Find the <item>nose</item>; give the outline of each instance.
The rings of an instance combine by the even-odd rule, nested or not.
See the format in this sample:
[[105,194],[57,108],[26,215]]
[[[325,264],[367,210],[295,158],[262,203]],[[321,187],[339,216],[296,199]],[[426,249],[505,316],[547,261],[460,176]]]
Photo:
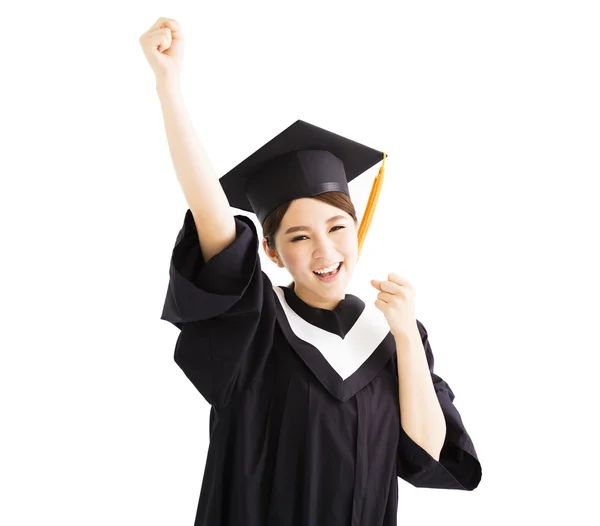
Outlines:
[[338,261],[339,257],[339,254],[335,247],[335,244],[331,238],[319,236],[315,236],[315,245],[313,255],[314,259],[321,259],[327,262],[334,261]]

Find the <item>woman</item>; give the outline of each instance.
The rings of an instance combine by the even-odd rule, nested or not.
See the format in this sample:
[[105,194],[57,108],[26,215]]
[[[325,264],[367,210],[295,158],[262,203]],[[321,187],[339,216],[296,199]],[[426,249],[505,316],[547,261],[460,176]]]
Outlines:
[[[480,482],[481,469],[475,450],[453,403],[454,395],[447,383],[433,372],[433,356],[425,328],[414,316],[414,294],[409,283],[396,274],[371,284],[380,291],[374,306],[344,292],[357,262],[366,229],[358,224],[347,183],[386,156],[382,153],[299,120],[218,180],[192,128],[179,92],[179,74],[183,45],[182,29],[174,20],[161,18],[139,39],[156,76],[173,163],[189,207],[172,253],[169,285],[161,318],[180,328],[174,359],[210,405],[210,443],[195,525],[395,526],[398,500],[397,476],[419,487],[473,490]],[[261,268],[258,233],[250,217],[232,214],[230,205],[256,214],[263,229],[262,246],[269,258],[295,278],[289,286],[274,286]]]

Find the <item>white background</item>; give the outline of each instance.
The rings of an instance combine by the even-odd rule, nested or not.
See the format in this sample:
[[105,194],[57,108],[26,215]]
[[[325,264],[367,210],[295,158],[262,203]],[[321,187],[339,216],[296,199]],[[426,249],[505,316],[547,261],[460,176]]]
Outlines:
[[[598,195],[600,127],[599,18],[596,2],[573,1],[265,2],[104,1],[100,2],[22,2],[4,12],[2,25],[1,184],[2,271],[0,524],[7,525],[193,525],[207,451],[209,406],[172,360],[178,329],[160,318],[167,287],[169,258],[187,206],[171,163],[154,77],[137,40],[161,15],[180,21],[186,40],[181,88],[194,125],[220,175],[299,118],[388,153],[384,186],[361,259],[371,271],[353,276],[360,285],[398,271],[415,286],[418,318],[427,327],[439,374],[447,380],[482,463],[484,477],[475,492],[418,489],[401,480],[398,516],[401,525],[596,524],[598,389],[599,316]],[[360,220],[378,164],[349,186]],[[290,275],[277,272],[261,250],[262,266],[276,284],[288,284]]]

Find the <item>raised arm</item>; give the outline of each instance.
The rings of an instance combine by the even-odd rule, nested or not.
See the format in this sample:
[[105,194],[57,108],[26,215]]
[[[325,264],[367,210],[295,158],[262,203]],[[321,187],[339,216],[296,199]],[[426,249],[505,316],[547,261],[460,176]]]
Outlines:
[[183,35],[180,23],[168,18],[159,18],[149,30],[140,37],[140,43],[148,60],[156,75],[156,88],[160,100],[168,143],[172,160],[179,183],[194,219],[204,260],[207,261],[232,243],[236,236],[236,231],[234,215],[209,158],[195,131],[184,102],[180,87],[180,71],[183,54]]

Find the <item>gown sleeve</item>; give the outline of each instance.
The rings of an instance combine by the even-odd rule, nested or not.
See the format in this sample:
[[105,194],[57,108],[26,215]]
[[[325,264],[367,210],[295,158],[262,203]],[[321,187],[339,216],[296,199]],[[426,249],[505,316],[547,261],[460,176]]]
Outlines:
[[446,422],[446,437],[438,461],[414,441],[410,437],[400,425],[400,437],[397,458],[397,475],[408,482],[417,487],[449,489],[473,490],[478,486],[481,478],[481,467],[473,444],[466,430],[459,413],[453,403],[455,396],[449,385],[439,376],[433,372],[434,359],[425,327],[417,320],[436,394],[440,403]]
[[205,263],[193,216],[188,208],[174,246],[169,266],[169,281],[161,319],[168,321],[180,329],[175,349],[174,360],[208,403],[217,408],[226,405],[236,393],[240,392],[260,378],[267,353],[271,346],[275,315],[271,282],[261,269],[258,247],[258,235],[251,219],[243,215],[235,215],[236,237],[234,241]]

